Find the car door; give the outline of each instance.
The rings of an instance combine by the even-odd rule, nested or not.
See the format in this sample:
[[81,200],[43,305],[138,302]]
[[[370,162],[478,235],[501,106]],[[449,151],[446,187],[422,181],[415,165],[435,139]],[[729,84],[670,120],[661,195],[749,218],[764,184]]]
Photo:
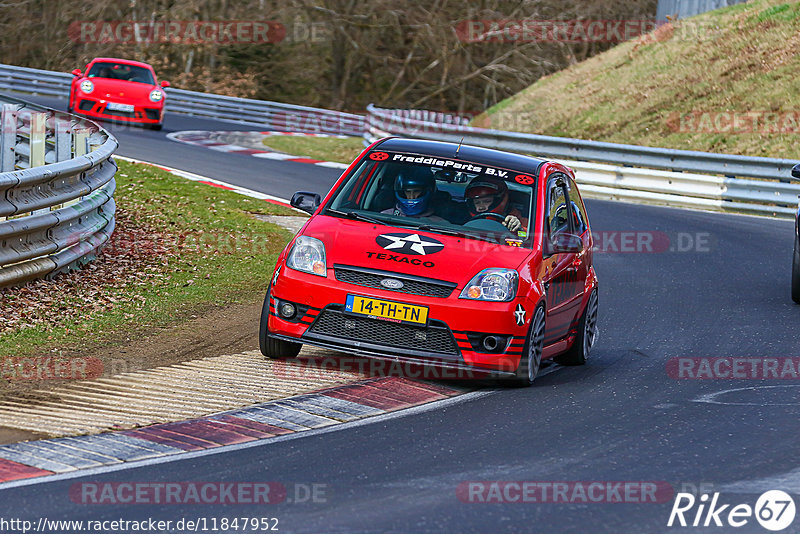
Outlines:
[[568,176],[558,172],[549,176],[546,194],[543,253],[543,281],[546,294],[546,320],[545,345],[549,345],[566,337],[577,313],[584,286],[580,283],[580,272],[586,272],[583,260],[584,251],[580,253],[554,251],[554,244],[561,234],[576,234],[575,214],[570,202]]
[[575,255],[572,265],[575,271],[576,276],[574,281],[575,285],[573,292],[578,299],[577,304],[581,302],[585,290],[587,278],[589,277],[589,269],[592,264],[592,249],[593,243],[591,237],[591,232],[586,209],[573,178],[569,176],[567,180],[568,193],[570,201],[571,216],[571,220],[573,224],[572,232],[576,235],[580,236],[583,244],[583,250]]

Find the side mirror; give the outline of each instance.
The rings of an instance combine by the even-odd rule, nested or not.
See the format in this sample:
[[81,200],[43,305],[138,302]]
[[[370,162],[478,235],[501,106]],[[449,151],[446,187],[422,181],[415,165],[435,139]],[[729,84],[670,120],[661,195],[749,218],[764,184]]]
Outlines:
[[164,80],[160,82],[160,86],[163,88],[165,88],[170,87],[170,83],[168,81]]
[[82,73],[80,69],[74,69],[72,72],[73,76],[81,76]]
[[797,164],[792,168],[791,173],[792,177],[797,178],[795,179],[800,179],[800,164]]
[[551,243],[550,252],[554,254],[561,253],[580,253],[583,249],[583,243],[581,237],[575,234],[565,233],[561,233],[557,234]]
[[316,193],[299,191],[294,194],[290,201],[290,205],[295,208],[306,212],[310,214],[314,213],[321,203],[322,199],[320,195]]

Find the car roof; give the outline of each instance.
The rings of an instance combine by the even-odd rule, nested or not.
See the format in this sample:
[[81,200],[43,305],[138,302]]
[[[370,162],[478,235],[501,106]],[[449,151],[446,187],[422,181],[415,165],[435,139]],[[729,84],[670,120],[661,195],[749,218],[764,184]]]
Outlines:
[[152,70],[152,66],[146,63],[141,62],[133,60],[114,58],[102,57],[98,57],[93,59],[90,63],[101,62],[112,62],[130,65],[143,67]]
[[458,157],[454,156],[459,144],[435,141],[403,138],[386,138],[375,149],[389,150],[397,152],[403,152],[469,161],[499,167],[517,170],[531,172],[538,169],[544,161],[533,157],[491,149],[478,147],[464,144],[458,151]]

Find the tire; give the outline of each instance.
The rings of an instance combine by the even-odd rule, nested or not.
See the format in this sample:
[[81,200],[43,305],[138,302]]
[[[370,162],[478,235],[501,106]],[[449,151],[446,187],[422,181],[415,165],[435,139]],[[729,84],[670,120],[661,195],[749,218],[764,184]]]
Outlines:
[[598,333],[597,326],[598,300],[597,291],[595,288],[590,296],[582,316],[578,323],[578,333],[573,344],[568,351],[553,358],[558,364],[571,366],[580,365],[585,364],[591,349],[596,342]]
[[261,354],[268,358],[275,359],[286,359],[296,357],[302,348],[302,344],[276,339],[269,336],[268,328],[269,306],[270,295],[268,291],[263,304],[260,323],[259,336],[259,343]]
[[149,125],[149,127],[151,130],[158,131],[162,130],[163,126],[162,122],[157,124],[153,124]]
[[524,347],[523,354],[521,358],[514,378],[510,379],[511,384],[522,387],[527,387],[532,385],[541,365],[545,326],[545,312],[543,306],[538,306],[535,311]]
[[792,300],[796,303],[800,304],[800,245],[798,242],[800,239],[796,239],[794,247],[792,271],[792,284],[791,288]]

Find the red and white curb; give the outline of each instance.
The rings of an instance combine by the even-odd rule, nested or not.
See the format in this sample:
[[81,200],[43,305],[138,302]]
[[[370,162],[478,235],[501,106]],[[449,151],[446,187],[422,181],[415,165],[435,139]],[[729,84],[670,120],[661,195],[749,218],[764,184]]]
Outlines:
[[349,166],[343,163],[325,161],[302,157],[264,149],[251,148],[223,141],[223,139],[239,137],[253,139],[249,144],[256,144],[261,145],[261,140],[270,136],[296,136],[323,137],[345,139],[349,137],[339,135],[287,132],[278,132],[266,131],[262,132],[232,131],[180,131],[167,134],[167,138],[174,141],[195,145],[222,152],[241,154],[266,159],[312,164],[323,167],[345,169]]
[[176,176],[186,179],[233,192],[249,197],[290,208],[300,213],[307,214],[290,206],[289,200],[266,194],[246,188],[186,171],[162,165],[123,156],[115,155],[114,159],[124,160],[129,162],[151,166],[170,173]]
[[423,382],[397,377],[367,379],[310,393],[185,421],[157,424],[135,429],[101,434],[31,441],[0,446],[0,482],[4,483],[89,469],[118,466],[130,462],[157,459],[183,453],[203,451],[220,447],[278,439],[289,435],[355,421],[437,401],[444,400],[467,393],[467,389]]

